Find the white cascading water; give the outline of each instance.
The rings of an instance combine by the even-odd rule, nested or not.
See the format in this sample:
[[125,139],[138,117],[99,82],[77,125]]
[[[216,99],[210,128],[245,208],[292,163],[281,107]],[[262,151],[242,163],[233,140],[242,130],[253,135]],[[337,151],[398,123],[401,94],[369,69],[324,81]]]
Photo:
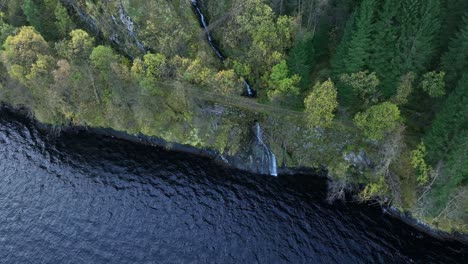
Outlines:
[[277,169],[276,158],[275,156],[266,145],[263,141],[262,136],[262,134],[260,126],[258,122],[257,121],[255,125],[256,127],[256,137],[258,141],[264,148],[267,154],[267,156],[269,164],[269,171],[270,175],[275,176],[277,176]]
[[277,169],[276,157],[273,152],[269,151],[271,152],[271,157],[270,174],[273,176],[278,176]]
[[[191,0],[193,6],[195,10],[198,15],[205,32],[210,46],[216,54],[218,58],[222,61],[226,59],[214,42],[211,34],[208,28],[208,24],[205,19],[205,17],[202,11],[201,10],[198,0]],[[254,92],[249,83],[244,79],[244,83],[247,94],[245,94],[249,97],[255,97]]]
[[223,61],[225,58],[223,55],[215,45],[213,42],[213,41],[210,31],[209,33],[208,25],[202,12],[199,6],[199,4],[197,0],[191,0],[192,4],[196,11],[199,16],[201,22],[207,37],[208,41],[208,42],[211,47],[215,52],[219,59]]
[[248,82],[244,79],[244,83],[246,88],[247,93],[249,97],[253,96],[253,94],[250,86]]

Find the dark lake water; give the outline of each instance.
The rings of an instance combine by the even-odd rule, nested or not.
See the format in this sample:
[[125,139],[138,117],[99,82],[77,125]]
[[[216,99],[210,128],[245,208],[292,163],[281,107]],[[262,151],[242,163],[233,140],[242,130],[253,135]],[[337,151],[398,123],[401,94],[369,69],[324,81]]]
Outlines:
[[0,263],[7,263],[417,263],[462,263],[467,256],[467,246],[456,242],[447,242],[436,240],[382,213],[380,209],[356,204],[340,204],[330,205],[324,202],[326,182],[313,176],[260,176],[216,166],[209,159],[180,153],[169,152],[161,149],[83,132],[64,133],[59,136],[51,136],[37,130],[34,124],[22,117],[0,109]]

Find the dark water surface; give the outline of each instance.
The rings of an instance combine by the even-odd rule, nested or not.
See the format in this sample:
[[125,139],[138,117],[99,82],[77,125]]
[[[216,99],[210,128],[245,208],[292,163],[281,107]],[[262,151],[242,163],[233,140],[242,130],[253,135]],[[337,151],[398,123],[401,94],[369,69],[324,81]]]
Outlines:
[[0,109],[0,263],[412,263],[462,263],[467,254],[467,245],[436,240],[381,213],[377,208],[354,205],[329,205],[323,202],[326,182],[311,176],[280,177],[258,176],[217,166],[208,159],[191,155],[164,151],[160,149],[87,133],[65,133],[57,137],[52,137],[38,131],[30,121]]

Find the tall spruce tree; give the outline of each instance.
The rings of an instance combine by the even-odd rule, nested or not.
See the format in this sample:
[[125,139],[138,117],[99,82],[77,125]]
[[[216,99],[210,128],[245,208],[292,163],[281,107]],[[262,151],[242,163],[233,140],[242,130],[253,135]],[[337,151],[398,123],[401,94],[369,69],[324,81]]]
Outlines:
[[354,28],[356,17],[356,13],[354,11],[348,19],[344,28],[342,37],[340,43],[337,48],[334,55],[331,60],[332,74],[334,79],[338,79],[341,74],[345,73],[346,67],[345,59]]
[[336,51],[331,62],[332,66],[332,71],[333,77],[337,84],[338,91],[340,102],[345,106],[350,106],[355,102],[357,95],[353,88],[349,86],[339,82],[340,75],[358,72],[366,68],[366,64],[370,58],[371,50],[371,36],[376,3],[375,0],[364,0],[361,4],[358,10],[353,13],[348,20],[344,31],[342,40]]
[[24,0],[23,11],[27,18],[28,22],[48,40],[57,40],[60,34],[55,24],[55,9],[57,4],[57,0],[45,0],[41,1],[37,0]]
[[[431,198],[434,203],[430,209],[430,213],[435,216],[438,215],[452,198],[454,193],[456,193],[459,187],[467,184],[468,178],[468,162],[466,162],[468,155],[468,130],[461,131],[454,137],[452,146],[448,151],[444,159],[444,165],[442,171],[442,176],[435,180],[433,190],[431,193]],[[468,215],[468,211],[462,209],[460,213],[465,215],[465,220]],[[461,221],[466,224],[466,220]]]
[[401,0],[402,9],[398,18],[401,29],[401,33],[397,44],[398,50],[398,62],[400,70],[399,73],[402,74],[412,71],[418,74],[425,72],[437,48],[437,36],[440,30],[440,0]]
[[443,56],[441,62],[441,66],[442,70],[446,73],[447,90],[452,90],[455,85],[462,75],[468,71],[468,11],[464,17],[463,22],[463,26],[457,34],[455,38],[451,40],[449,48],[447,52]]
[[445,153],[453,147],[453,138],[458,134],[465,129],[468,123],[468,74],[465,74],[458,84],[456,88],[449,96],[445,102],[441,110],[437,113],[430,130],[428,134],[425,136],[424,141],[428,151],[427,157],[430,162],[435,163],[444,158]]
[[359,9],[358,15],[356,21],[355,29],[350,40],[345,57],[345,73],[355,73],[365,69],[367,64],[370,57],[371,51],[370,47],[372,42],[371,39],[371,35],[373,28],[373,21],[375,12],[376,2],[375,0],[364,0],[361,5]]
[[397,83],[399,76],[395,58],[396,56],[396,51],[395,42],[397,38],[397,27],[395,18],[400,10],[400,4],[399,0],[385,0],[382,10],[379,12],[378,19],[374,27],[372,46],[372,54],[369,62],[369,66],[372,71],[376,72],[381,82],[381,90],[383,95],[387,98],[391,97],[396,91]]
[[310,83],[310,75],[314,65],[315,53],[313,43],[313,38],[309,36],[300,36],[296,41],[296,43],[289,53],[287,63],[292,74],[296,74],[301,77],[301,81],[299,83],[299,87],[304,90]]
[[447,51],[449,43],[451,42],[451,40],[456,34],[463,26],[463,23],[460,23],[468,9],[468,1],[464,0],[441,0],[442,7],[441,10],[442,12],[441,17],[442,25],[442,29],[439,35],[439,44],[441,48],[441,52]]

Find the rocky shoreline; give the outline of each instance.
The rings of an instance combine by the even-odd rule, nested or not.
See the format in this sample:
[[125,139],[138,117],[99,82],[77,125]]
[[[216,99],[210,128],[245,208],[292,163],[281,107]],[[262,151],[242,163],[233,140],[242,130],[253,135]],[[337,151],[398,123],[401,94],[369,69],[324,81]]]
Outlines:
[[[44,124],[35,119],[28,108],[24,106],[15,107],[1,102],[0,107],[0,111],[6,111],[19,117],[28,119],[39,129],[45,133],[53,133],[53,131],[57,131],[69,133],[77,133],[85,131],[92,134],[113,138],[139,144],[143,144],[166,149],[166,150],[191,154],[208,158],[219,165],[234,169],[255,173],[255,171],[250,171],[240,164],[230,162],[226,162],[226,158],[218,152],[214,150],[197,148],[193,146],[170,142],[164,140],[156,137],[150,137],[142,134],[134,135],[108,128],[98,128],[83,126],[78,126],[70,125],[58,127],[50,124]],[[382,211],[390,217],[397,219],[423,233],[441,240],[448,241],[457,241],[463,243],[468,244],[468,234],[464,234],[456,232],[449,233],[445,231],[439,230],[415,218],[409,213],[403,212],[391,205],[383,205]],[[295,175],[312,175],[315,177],[319,177],[325,180],[331,180],[327,175],[325,169],[319,169],[303,167],[298,168],[278,167],[278,177],[291,177]],[[230,159],[235,161],[235,157]]]

